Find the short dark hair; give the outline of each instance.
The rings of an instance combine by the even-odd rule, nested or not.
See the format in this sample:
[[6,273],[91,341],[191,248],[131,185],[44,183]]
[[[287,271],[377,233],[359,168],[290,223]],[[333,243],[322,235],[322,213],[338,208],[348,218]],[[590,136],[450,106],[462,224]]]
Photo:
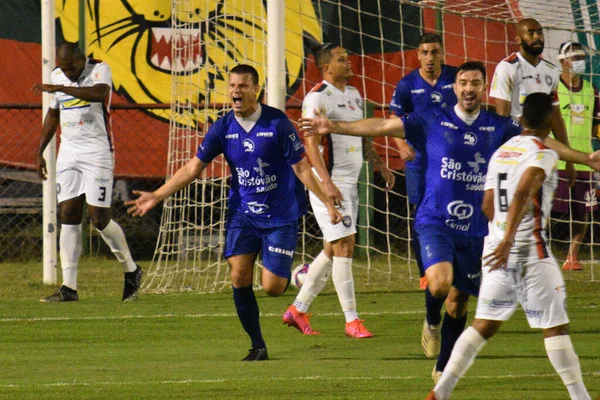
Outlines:
[[257,70],[253,67],[249,65],[245,64],[239,64],[232,69],[230,70],[230,74],[247,74],[251,75],[252,80],[255,85],[259,85],[259,76]]
[[486,71],[485,67],[483,63],[479,61],[468,61],[458,66],[456,74],[456,79],[458,79],[458,76],[464,72],[469,71],[480,71],[482,74],[484,82],[485,82],[486,78]]
[[62,59],[80,59],[85,58],[77,42],[65,42],[58,45],[56,51],[57,58]]
[[443,42],[441,36],[435,33],[424,33],[420,38],[419,43],[419,47],[421,44],[434,43],[438,43],[443,49]]
[[323,43],[312,48],[314,55],[315,59],[315,63],[319,71],[327,64],[331,61],[332,55],[332,50],[337,47],[331,43]]
[[528,95],[524,100],[522,114],[522,120],[524,127],[532,129],[544,129],[548,127],[550,119],[548,118],[552,112],[553,103],[552,96],[546,93],[537,92]]

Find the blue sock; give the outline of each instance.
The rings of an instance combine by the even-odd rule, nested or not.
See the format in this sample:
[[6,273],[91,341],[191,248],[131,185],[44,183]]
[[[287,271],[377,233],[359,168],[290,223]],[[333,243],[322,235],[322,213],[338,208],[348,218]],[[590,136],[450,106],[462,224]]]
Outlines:
[[439,325],[441,321],[441,312],[443,305],[445,301],[445,297],[441,299],[435,298],[427,288],[425,291],[426,318],[428,325]]
[[445,314],[441,329],[441,345],[440,354],[437,361],[436,368],[437,371],[443,371],[448,362],[453,348],[457,340],[464,330],[467,318],[467,313],[462,317],[457,319],[453,318],[446,313]]
[[251,284],[250,286],[239,288],[233,287],[233,296],[236,309],[239,319],[244,329],[250,337],[252,342],[252,347],[257,348],[262,348],[266,347],[265,343],[262,336],[259,320],[259,310],[255,295]]

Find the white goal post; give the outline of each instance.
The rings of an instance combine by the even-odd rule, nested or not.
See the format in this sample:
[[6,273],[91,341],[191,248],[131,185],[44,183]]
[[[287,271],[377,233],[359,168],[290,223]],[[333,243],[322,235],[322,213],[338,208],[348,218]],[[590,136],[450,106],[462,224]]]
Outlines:
[[[349,49],[356,75],[350,83],[359,89],[376,116],[387,116],[387,106],[398,80],[418,66],[415,49],[420,34],[438,31],[444,37],[446,64],[457,65],[467,60],[480,60],[486,64],[489,82],[497,63],[516,49],[515,22],[526,17],[536,18],[545,28],[545,58],[556,64],[557,49],[562,42],[573,40],[585,44],[590,53],[586,77],[600,86],[600,21],[597,2],[590,0],[571,2],[552,0],[547,2],[496,0],[413,1],[403,0],[283,0],[279,1],[247,0],[172,0],[172,58],[179,67],[173,69],[171,123],[167,172],[170,176],[193,156],[211,122],[228,110],[227,84],[228,70],[240,63],[250,64],[258,69],[264,91],[262,100],[282,104],[273,90],[286,91],[285,109],[292,120],[298,118],[303,97],[319,80],[310,49],[317,43],[331,42]],[[228,267],[222,255],[229,171],[223,157],[215,159],[201,178],[166,201],[154,259],[143,283],[147,292],[210,292],[228,289],[230,285]],[[392,191],[386,192],[378,172],[365,169],[361,184],[361,207],[355,273],[363,283],[376,288],[390,288],[399,280],[418,283],[418,273],[410,245],[409,214],[403,180],[402,164],[392,142],[384,139],[375,141],[380,154],[389,166],[397,171],[398,183]],[[595,265],[600,257],[600,219],[596,210],[587,223],[589,229],[579,254],[592,281],[596,279]],[[313,217],[310,213],[301,222],[297,250],[298,262],[310,262],[322,246],[320,233]],[[551,225],[552,248],[560,262],[571,240],[572,218],[562,215],[566,222],[553,221]],[[279,82],[278,90],[271,87]]]

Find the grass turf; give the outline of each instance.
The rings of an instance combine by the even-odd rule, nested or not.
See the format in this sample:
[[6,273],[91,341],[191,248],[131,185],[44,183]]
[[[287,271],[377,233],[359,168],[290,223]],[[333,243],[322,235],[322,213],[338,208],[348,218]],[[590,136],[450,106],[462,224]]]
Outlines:
[[[0,263],[3,285],[0,295],[1,324],[0,379],[0,399],[313,399],[423,399],[432,387],[431,372],[434,361],[425,359],[420,348],[420,333],[424,316],[422,292],[416,290],[417,282],[411,281],[405,288],[392,291],[361,287],[358,277],[358,310],[366,325],[376,335],[373,339],[357,340],[344,337],[344,320],[335,294],[330,287],[312,303],[313,327],[323,333],[318,336],[305,336],[281,323],[281,316],[296,294],[292,289],[281,298],[270,298],[257,291],[263,330],[270,357],[269,362],[240,363],[250,345],[237,318],[230,293],[202,294],[141,295],[137,302],[121,303],[122,273],[116,261],[99,258],[83,259],[80,269],[80,301],[76,303],[42,304],[37,301],[54,290],[41,284],[41,266],[36,263]],[[520,309],[484,349],[469,372],[458,384],[452,399],[568,399],[568,394],[546,357],[541,331],[530,330]],[[598,282],[590,282],[586,272],[566,272],[573,343],[581,361],[585,382],[594,399],[600,393],[600,330]],[[472,318],[475,302],[473,298],[468,315]]]

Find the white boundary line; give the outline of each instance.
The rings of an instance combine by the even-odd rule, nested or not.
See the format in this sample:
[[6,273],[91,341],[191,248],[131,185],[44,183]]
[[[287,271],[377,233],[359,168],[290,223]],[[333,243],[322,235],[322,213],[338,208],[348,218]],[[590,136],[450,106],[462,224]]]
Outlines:
[[[224,318],[237,317],[237,313],[202,313],[198,314],[168,314],[146,315],[133,315],[111,316],[77,317],[45,317],[1,318],[0,322],[43,322],[66,321],[112,320],[137,319],[158,319],[181,318]],[[361,315],[381,316],[384,315],[410,315],[423,314],[426,312],[423,309],[419,310],[399,311],[377,312],[360,312]],[[259,317],[280,317],[284,314],[283,313],[261,313]],[[329,317],[342,315],[342,312],[330,312],[326,313],[318,313],[319,316]],[[569,307],[569,309],[596,309],[600,307],[596,305],[589,306]]]
[[[0,388],[26,388],[34,386],[37,387],[50,387],[117,386],[134,385],[132,386],[164,384],[180,385],[185,384],[205,384],[249,381],[253,382],[262,381],[279,381],[283,382],[288,381],[360,381],[417,380],[425,379],[430,380],[430,376],[382,376],[376,377],[354,376],[340,377],[318,376],[310,376],[286,378],[269,376],[261,379],[260,377],[245,378],[203,379],[170,380],[154,381],[123,381],[79,382],[75,381],[71,382],[64,382],[46,383],[27,385],[29,384],[0,384]],[[524,374],[518,375],[514,374],[491,376],[477,376],[469,375],[465,376],[460,380],[478,380],[482,379],[491,380],[508,380],[538,378],[552,378],[557,377],[557,373],[547,373],[545,374]],[[600,371],[583,372],[582,376],[600,376]]]

